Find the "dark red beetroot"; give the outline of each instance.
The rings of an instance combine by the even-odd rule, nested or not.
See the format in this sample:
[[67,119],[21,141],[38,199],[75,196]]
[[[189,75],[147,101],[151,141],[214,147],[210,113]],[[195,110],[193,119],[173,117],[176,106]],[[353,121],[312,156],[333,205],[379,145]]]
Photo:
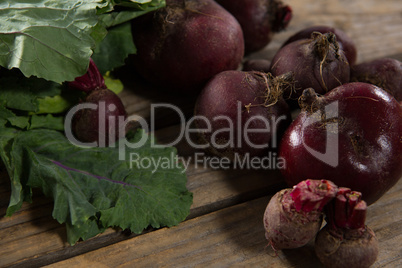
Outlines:
[[365,202],[361,200],[361,193],[353,191],[347,188],[340,188],[335,199],[332,200],[325,209],[328,223],[318,234],[315,241],[315,247],[316,255],[325,266],[329,268],[359,267],[364,268],[368,268],[376,261],[379,250],[378,242],[372,229],[365,225],[366,214],[367,206]]
[[167,6],[153,13],[141,16],[133,21],[132,30],[134,41],[138,52],[132,58],[138,72],[149,81],[162,87],[190,93],[198,91],[209,78],[223,71],[237,69],[242,60],[244,52],[244,42],[242,30],[236,19],[227,11],[213,0],[200,1],[196,0],[172,0],[167,2]]
[[108,89],[92,90],[86,98],[84,103],[96,104],[98,108],[94,109],[89,108],[78,110],[75,114],[72,120],[72,131],[77,139],[82,142],[98,142],[98,146],[105,147],[103,146],[113,144],[117,139],[125,136],[125,129],[119,129],[119,117],[126,119],[126,111],[119,97],[115,93]]
[[225,71],[212,78],[201,92],[197,100],[195,108],[195,124],[199,132],[200,144],[204,145],[208,151],[216,155],[232,159],[237,156],[242,157],[247,154],[251,156],[264,156],[272,149],[276,149],[279,144],[280,137],[290,123],[291,119],[288,106],[281,96],[281,91],[288,86],[292,86],[291,77],[285,77],[278,79],[274,79],[267,74],[258,72]]
[[281,170],[288,185],[295,185],[304,178],[318,179],[323,178],[330,180],[340,187],[348,187],[362,193],[365,201],[370,205],[377,200],[398,181],[402,174],[402,109],[398,102],[388,93],[374,85],[356,82],[342,85],[321,97],[317,97],[313,89],[306,89],[301,100],[302,111],[287,130],[281,142],[280,149],[280,156],[285,160],[286,168]]
[[270,43],[274,34],[286,28],[291,20],[292,16],[292,11],[290,7],[277,0],[215,0],[232,14],[239,22],[243,30],[245,45],[245,49],[246,53],[249,53],[260,50]]
[[360,82],[364,82],[373,84],[385,90],[395,97],[399,102],[402,102],[402,62],[395,59],[389,58],[382,58],[367,62],[356,65],[351,67],[351,81]]
[[322,211],[325,205],[336,196],[338,188],[332,182],[324,180],[307,180],[301,182],[292,189],[283,189],[272,197],[264,213],[264,220],[265,236],[274,250],[288,249],[301,247],[305,245],[315,237],[321,226],[322,222]]
[[263,59],[248,59],[250,60],[246,60],[243,64],[243,66],[242,70],[245,71],[255,71],[267,73],[271,70],[270,69],[271,62],[267,60]]
[[289,38],[282,46],[282,47],[292,42],[303,39],[309,39],[314,32],[318,32],[324,34],[329,32],[334,33],[341,49],[343,50],[348,61],[351,66],[356,63],[357,55],[357,51],[356,46],[352,39],[343,31],[339,29],[328,26],[317,25],[302,30],[298,32]]
[[[95,109],[88,107],[84,109],[77,109],[78,105],[72,109],[71,127],[76,139],[84,143],[97,142],[97,145],[101,147],[112,144],[119,138],[125,136],[125,129],[119,129],[119,117],[126,119],[126,112],[123,104],[118,96],[112,91],[106,88],[103,76],[100,73],[95,63],[91,58],[87,73],[71,82],[66,83],[69,88],[83,91],[87,93],[85,101],[82,105],[88,104],[92,105],[96,105]],[[68,114],[66,120],[70,120]]]
[[318,33],[310,39],[299,40],[291,43],[285,46],[279,50],[272,60],[271,65],[271,73],[275,76],[281,75],[285,73],[292,72],[296,81],[296,90],[283,96],[286,97],[290,95],[290,99],[297,100],[305,89],[310,87],[320,94],[324,94],[334,88],[342,84],[349,82],[350,78],[350,68],[348,62],[333,33],[322,34]]

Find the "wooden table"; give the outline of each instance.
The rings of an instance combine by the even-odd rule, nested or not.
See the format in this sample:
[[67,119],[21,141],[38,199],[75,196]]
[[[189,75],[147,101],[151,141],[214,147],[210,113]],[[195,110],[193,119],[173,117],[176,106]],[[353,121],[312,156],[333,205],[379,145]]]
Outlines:
[[[311,243],[305,247],[293,250],[284,250],[276,256],[265,240],[262,218],[265,207],[271,196],[279,189],[285,186],[279,174],[272,171],[213,170],[192,165],[187,171],[188,179],[188,189],[194,193],[194,200],[188,220],[175,227],[144,231],[142,235],[134,235],[120,230],[108,229],[105,233],[70,247],[66,241],[65,227],[51,218],[52,201],[35,190],[33,204],[24,204],[20,211],[11,217],[4,217],[10,194],[10,182],[4,170],[0,171],[0,267],[35,267],[47,265],[51,267],[137,267],[160,266],[175,267],[200,266],[227,267],[233,265],[239,266],[274,267],[320,267]],[[354,39],[358,48],[358,62],[388,56],[402,60],[402,2],[398,0],[339,0],[335,1],[297,0],[285,0],[293,7],[294,17],[288,30],[275,36],[275,40],[263,50],[250,56],[250,58],[264,57],[269,59],[288,37],[302,28],[316,24],[322,24],[334,26],[344,30]],[[402,181],[401,181],[376,203],[369,207],[367,223],[375,230],[380,243],[380,253],[374,267],[402,267]],[[169,102],[177,105],[190,116],[195,99],[175,96],[136,86],[131,79],[123,79],[126,86],[121,96],[130,114],[136,114],[149,119],[151,103]],[[176,118],[170,113],[158,113],[157,118],[159,128],[155,134],[161,142],[176,138],[179,128]],[[184,144],[178,144],[179,155],[190,156],[195,152]]]

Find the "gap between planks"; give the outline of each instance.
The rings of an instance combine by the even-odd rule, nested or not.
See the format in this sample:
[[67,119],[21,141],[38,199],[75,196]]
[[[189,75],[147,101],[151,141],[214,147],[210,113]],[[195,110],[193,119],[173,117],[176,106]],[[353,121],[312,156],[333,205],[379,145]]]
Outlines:
[[[276,256],[265,240],[262,218],[269,196],[226,208],[185,222],[176,227],[162,229],[140,236],[66,260],[51,265],[47,267],[168,267],[189,267],[200,266],[229,267],[234,265],[244,267],[271,267],[275,268],[296,267],[302,268],[313,267],[322,267],[315,255],[312,242],[303,248],[282,251]],[[376,203],[369,207],[367,222],[376,233],[380,246],[380,251],[377,262],[372,267],[398,267],[394,265],[402,262],[399,242],[402,237],[401,229],[402,215],[391,215],[396,211],[400,211],[402,207],[400,196],[402,191],[402,181],[401,181]],[[396,228],[397,232],[391,231]]]

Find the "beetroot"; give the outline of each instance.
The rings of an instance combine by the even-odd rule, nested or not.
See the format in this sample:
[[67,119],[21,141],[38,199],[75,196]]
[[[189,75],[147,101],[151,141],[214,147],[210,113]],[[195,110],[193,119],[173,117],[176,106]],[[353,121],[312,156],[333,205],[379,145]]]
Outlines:
[[264,227],[266,232],[265,236],[274,250],[288,249],[301,247],[305,245],[315,237],[321,226],[322,222],[322,211],[324,207],[331,199],[335,197],[338,187],[331,182],[324,180],[307,180],[301,182],[292,189],[284,189],[274,195],[268,204],[264,214]]
[[243,66],[242,70],[245,71],[255,71],[267,73],[271,70],[270,69],[271,62],[267,60],[263,59],[248,59],[250,60],[246,60],[243,64]]
[[378,242],[372,229],[365,225],[366,214],[367,206],[365,202],[361,200],[361,193],[353,191],[347,188],[340,188],[335,199],[328,204],[326,209],[326,214],[328,223],[318,234],[315,241],[315,248],[316,254],[319,259],[326,267],[331,268],[355,267],[368,268],[376,261],[379,251]]
[[188,93],[198,92],[207,80],[213,76],[223,71],[237,69],[242,60],[244,52],[244,42],[242,30],[236,19],[227,11],[213,0],[198,1],[194,0],[172,0],[167,2],[167,6],[149,14],[134,19],[132,26],[133,39],[138,52],[131,58],[138,72],[147,80],[159,86]]
[[357,51],[356,46],[353,40],[343,31],[339,29],[328,26],[317,25],[302,30],[296,33],[292,36],[286,41],[283,43],[282,47],[292,42],[303,39],[309,39],[314,32],[318,32],[324,34],[329,32],[334,33],[339,44],[339,48],[343,50],[348,61],[351,66],[356,63],[357,55]]
[[239,22],[243,30],[245,45],[245,49],[246,53],[249,53],[260,50],[270,43],[274,34],[286,28],[291,20],[292,16],[292,11],[290,7],[277,0],[215,0],[232,14]]
[[251,156],[259,156],[266,155],[270,149],[276,148],[279,138],[289,124],[291,119],[288,106],[281,96],[282,91],[287,87],[292,87],[292,77],[283,77],[275,79],[267,74],[259,72],[225,71],[213,77],[202,91],[197,100],[195,108],[195,124],[199,132],[200,143],[209,151],[216,155],[232,159],[238,156],[242,157],[247,154]]
[[365,62],[351,67],[351,81],[360,82],[364,82],[373,84],[385,90],[395,97],[399,102],[402,102],[402,62],[395,59],[389,58],[381,58],[369,62]]
[[85,104],[93,104],[97,105],[96,109],[88,108],[78,110],[72,119],[72,130],[77,139],[82,142],[97,142],[100,147],[113,144],[117,139],[125,136],[125,131],[119,128],[119,118],[126,119],[126,111],[119,97],[115,93],[108,89],[99,89],[91,91],[85,100]]
[[377,200],[398,181],[402,174],[402,109],[398,102],[389,94],[380,88],[370,84],[357,82],[345,84],[320,97],[316,95],[313,89],[306,89],[300,100],[302,111],[287,130],[281,142],[280,149],[280,156],[286,161],[286,169],[281,170],[288,185],[294,185],[304,178],[318,179],[323,178],[330,180],[339,186],[353,189],[362,193],[365,201],[370,205]]
[[316,33],[313,38],[300,40],[290,43],[279,50],[272,60],[271,67],[271,73],[275,76],[281,75],[285,73],[292,72],[296,81],[296,91],[289,93],[291,99],[298,99],[305,88],[314,88],[317,93],[324,94],[334,88],[345,83],[349,82],[350,76],[350,68],[348,62],[333,33],[328,33],[324,34]]
[[[125,136],[125,129],[119,127],[119,120],[124,121],[127,115],[123,104],[117,95],[106,87],[103,76],[100,73],[95,63],[90,59],[89,67],[86,73],[82,77],[77,77],[74,81],[66,83],[69,88],[83,91],[87,93],[85,102],[73,108],[66,116],[66,126],[70,127],[69,123],[71,123],[71,129],[76,139],[81,142],[88,143],[96,142],[96,145],[102,147],[113,144],[117,139]],[[66,131],[67,138],[71,134],[70,129]],[[81,106],[88,106],[86,107],[79,107]]]

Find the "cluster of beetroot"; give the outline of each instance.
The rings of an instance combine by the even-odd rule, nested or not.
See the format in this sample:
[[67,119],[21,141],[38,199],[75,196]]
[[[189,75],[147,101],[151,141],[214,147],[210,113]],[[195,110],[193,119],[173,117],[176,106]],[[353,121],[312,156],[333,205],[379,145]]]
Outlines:
[[[272,199],[281,205],[269,204],[267,210],[274,213],[290,210],[293,214],[276,218],[266,214],[265,223],[272,230],[267,232],[272,246],[277,249],[283,248],[290,244],[299,246],[315,237],[321,226],[321,211],[327,202],[326,209],[328,224],[317,236],[317,253],[325,265],[332,267],[342,267],[342,260],[346,259],[365,267],[373,262],[377,255],[377,244],[371,230],[364,225],[366,207],[376,201],[402,177],[402,69],[401,62],[387,58],[356,65],[357,49],[352,39],[341,30],[325,26],[315,26],[300,31],[287,40],[272,59],[255,59],[244,62],[244,55],[261,49],[269,43],[274,33],[285,28],[291,20],[292,9],[281,2],[273,0],[204,1],[186,0],[169,0],[164,8],[135,20],[132,25],[134,40],[138,50],[132,60],[138,72],[147,80],[155,85],[185,93],[199,93],[195,108],[195,125],[199,131],[199,142],[212,154],[233,159],[237,156],[265,157],[270,151],[278,151],[281,158],[285,160],[285,167],[281,171],[288,186],[298,185],[292,190],[286,189]],[[284,225],[284,218],[303,222],[303,228],[308,228],[307,232],[298,226]],[[359,246],[360,241],[348,246],[348,242],[356,238],[366,241]],[[292,121],[291,113],[297,109],[300,114]],[[245,136],[243,131],[229,131],[251,129],[252,134]],[[339,248],[332,243],[322,246],[329,240],[337,241]],[[266,124],[275,121],[274,129]],[[308,178],[312,180],[297,184]]]
[[[286,28],[292,18],[292,9],[278,0],[240,0],[234,1],[216,0],[166,0],[166,7],[133,19],[132,32],[137,51],[130,59],[139,74],[146,80],[158,87],[186,94],[199,94],[195,108],[195,125],[199,131],[199,142],[207,147],[209,153],[232,159],[237,155],[243,156],[264,157],[271,151],[277,151],[280,157],[285,160],[285,166],[281,171],[285,180],[289,186],[297,185],[293,190],[285,189],[272,200],[280,199],[280,205],[269,203],[267,211],[292,211],[292,215],[286,217],[308,222],[309,236],[299,237],[291,243],[299,246],[315,237],[321,225],[321,211],[325,205],[328,224],[317,236],[316,242],[341,239],[352,240],[357,236],[370,241],[374,245],[368,254],[374,258],[377,254],[376,243],[371,230],[364,225],[366,207],[376,201],[397,182],[402,175],[402,62],[388,58],[380,59],[356,65],[357,51],[354,41],[341,30],[325,26],[310,27],[297,33],[287,40],[272,59],[257,59],[245,61],[244,55],[262,49],[271,41],[274,33]],[[97,102],[103,99],[115,101],[116,97],[107,90],[99,74],[91,76],[91,64],[88,74],[69,85],[89,93],[86,101]],[[289,242],[282,237],[288,237],[287,232],[298,234],[298,227],[281,229],[283,216],[278,219],[266,215],[265,223],[275,232],[267,231],[271,244],[275,249],[286,248]],[[74,125],[76,134],[88,133],[89,129],[99,129],[94,116],[95,111],[88,115],[78,115]],[[352,249],[318,246],[317,255],[344,251],[350,253]],[[126,114],[120,101],[113,113],[117,116]],[[85,141],[93,141],[100,133],[94,133],[80,137]],[[245,129],[255,130],[245,138],[243,131],[226,131],[230,129]],[[330,267],[331,257],[319,258]],[[299,110],[297,117],[292,119],[291,112]],[[274,128],[267,127],[267,121],[275,123]],[[104,135],[108,135],[110,127],[106,126]],[[372,258],[367,258],[367,262],[372,263]],[[333,260],[331,264],[341,262]],[[103,97],[103,92],[109,97]]]
[[[199,94],[194,111],[195,116],[194,124],[199,131],[199,142],[208,152],[218,156],[233,159],[237,156],[264,157],[272,150],[277,151],[286,164],[281,173],[291,187],[306,178],[315,179],[327,178],[337,184],[361,192],[369,205],[375,202],[398,181],[402,174],[402,111],[401,107],[402,77],[401,62],[394,59],[382,59],[356,65],[357,49],[352,39],[341,30],[325,26],[316,26],[305,29],[295,34],[287,40],[272,59],[262,59],[244,62],[244,54],[260,49],[269,42],[276,31],[286,28],[292,16],[291,8],[278,1],[258,0],[216,1],[170,0],[166,7],[134,20],[132,26],[137,52],[131,59],[139,74],[161,88],[174,89],[179,92]],[[300,109],[299,115],[292,121],[291,112]],[[260,36],[266,37],[265,41],[261,42]],[[251,130],[245,135],[243,129]],[[243,71],[238,69],[244,63]],[[267,122],[275,123],[267,126]],[[239,102],[241,107],[239,116]]]
[[[365,223],[366,218],[367,204],[362,199],[361,193],[344,187],[338,187],[330,181],[322,180],[306,180],[299,183],[292,188],[282,190],[274,195],[269,202],[264,215],[264,224],[267,239],[274,250],[297,248],[304,246],[315,238],[315,249],[317,257],[327,267],[370,267],[375,261],[379,253],[378,242],[374,233]],[[325,213],[326,224],[321,230],[323,215]]]

